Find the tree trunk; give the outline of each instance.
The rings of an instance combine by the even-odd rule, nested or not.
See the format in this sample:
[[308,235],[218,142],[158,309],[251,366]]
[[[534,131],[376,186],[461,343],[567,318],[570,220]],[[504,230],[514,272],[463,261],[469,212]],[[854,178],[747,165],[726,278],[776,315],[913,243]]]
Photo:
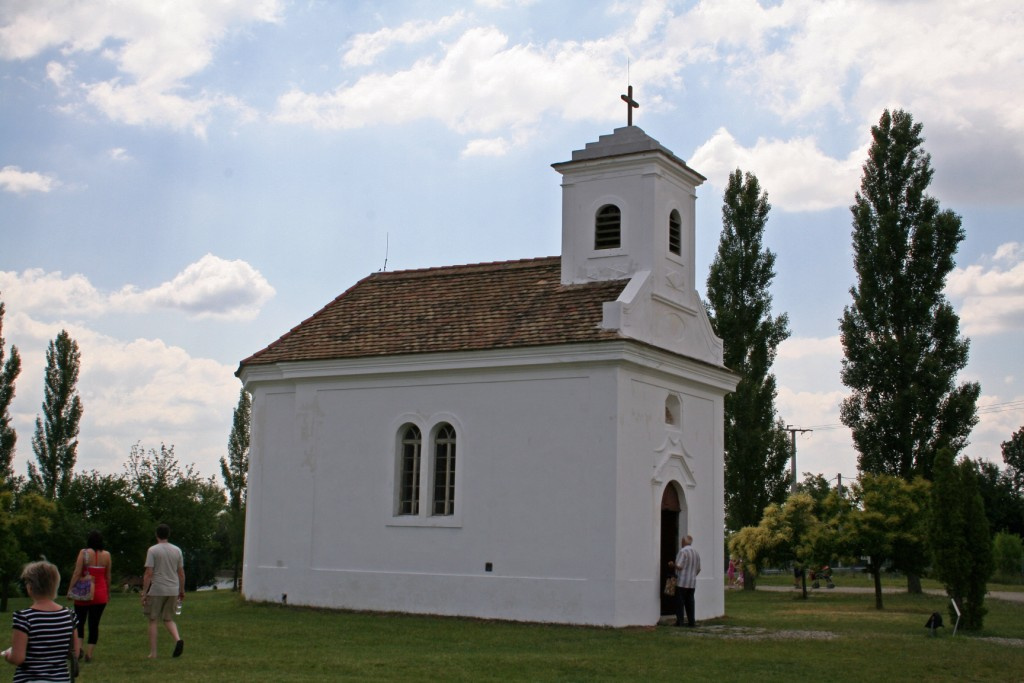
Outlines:
[[875,595],[875,606],[877,610],[882,610],[883,608],[882,588],[881,584],[880,575],[881,568],[872,562],[871,571],[874,583]]
[[908,594],[922,594],[923,592],[920,575],[915,572],[907,572],[907,590]]

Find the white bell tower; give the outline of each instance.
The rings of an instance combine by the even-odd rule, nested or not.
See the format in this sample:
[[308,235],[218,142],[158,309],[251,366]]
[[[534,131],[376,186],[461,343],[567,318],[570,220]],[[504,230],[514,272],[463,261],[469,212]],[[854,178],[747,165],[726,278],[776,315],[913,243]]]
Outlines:
[[712,333],[695,286],[695,224],[696,188],[707,179],[639,128],[629,124],[572,153],[572,160],[552,165],[563,176],[561,282],[566,285],[627,278],[631,280],[618,301],[605,304],[603,327],[662,347],[721,364],[721,341]]

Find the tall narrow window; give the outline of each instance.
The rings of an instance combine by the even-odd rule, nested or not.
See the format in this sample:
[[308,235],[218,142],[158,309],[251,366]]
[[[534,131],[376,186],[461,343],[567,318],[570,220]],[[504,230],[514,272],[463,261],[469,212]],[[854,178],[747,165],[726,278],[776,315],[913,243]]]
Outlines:
[[669,219],[668,244],[670,252],[677,255],[681,255],[681,220],[679,212],[673,209],[670,214]]
[[670,394],[665,401],[665,420],[666,424],[677,427],[681,425],[681,406],[679,398],[675,394]]
[[438,427],[434,440],[434,470],[433,493],[433,515],[453,515],[455,498],[456,437],[455,429],[450,424],[444,423]]
[[595,249],[615,249],[621,247],[621,211],[616,205],[605,205],[597,213],[595,224]]
[[400,460],[399,499],[398,515],[417,515],[419,511],[421,445],[422,443],[420,430],[415,425],[408,425],[402,433]]

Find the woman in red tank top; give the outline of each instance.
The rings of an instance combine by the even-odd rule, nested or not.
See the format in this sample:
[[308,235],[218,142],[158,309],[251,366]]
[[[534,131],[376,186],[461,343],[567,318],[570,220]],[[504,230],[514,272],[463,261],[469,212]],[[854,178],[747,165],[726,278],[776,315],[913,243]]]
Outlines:
[[[84,655],[86,663],[92,660],[95,646],[98,641],[100,619],[109,600],[109,590],[111,579],[111,554],[104,549],[103,537],[99,531],[94,530],[89,533],[86,546],[78,555],[74,572],[68,585],[72,586],[83,576],[88,574],[93,577],[94,593],[92,601],[75,601],[79,644],[84,637],[86,621],[90,631]],[[77,656],[82,657],[80,651]]]

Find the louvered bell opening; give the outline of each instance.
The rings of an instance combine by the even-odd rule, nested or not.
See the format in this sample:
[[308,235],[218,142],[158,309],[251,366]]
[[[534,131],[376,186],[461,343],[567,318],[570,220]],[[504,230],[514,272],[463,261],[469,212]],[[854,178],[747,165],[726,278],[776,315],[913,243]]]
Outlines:
[[614,249],[621,247],[621,213],[618,207],[611,205],[606,205],[599,210],[596,220],[595,237],[595,249]]
[[674,210],[670,213],[669,224],[669,250],[672,254],[681,255],[681,220],[678,211]]

